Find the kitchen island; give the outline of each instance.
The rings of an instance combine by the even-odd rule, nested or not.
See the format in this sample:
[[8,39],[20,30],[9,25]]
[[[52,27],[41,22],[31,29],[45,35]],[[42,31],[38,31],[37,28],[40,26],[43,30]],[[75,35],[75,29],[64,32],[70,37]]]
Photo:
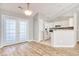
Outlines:
[[52,46],[57,47],[74,47],[76,43],[75,39],[74,28],[75,27],[59,27],[55,28],[52,28],[53,32],[54,33],[50,36],[52,37],[51,40]]

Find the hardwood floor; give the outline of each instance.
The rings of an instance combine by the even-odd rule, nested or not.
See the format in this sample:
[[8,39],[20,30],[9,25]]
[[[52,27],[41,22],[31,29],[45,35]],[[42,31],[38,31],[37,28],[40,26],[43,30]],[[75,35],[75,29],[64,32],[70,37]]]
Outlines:
[[41,44],[45,44],[46,45],[51,46],[51,40],[49,39],[45,40],[40,41]]
[[72,48],[55,48],[45,45],[39,43],[33,42],[27,42],[23,43],[14,45],[7,46],[0,49],[0,55],[3,56],[79,56],[79,42],[76,47]]

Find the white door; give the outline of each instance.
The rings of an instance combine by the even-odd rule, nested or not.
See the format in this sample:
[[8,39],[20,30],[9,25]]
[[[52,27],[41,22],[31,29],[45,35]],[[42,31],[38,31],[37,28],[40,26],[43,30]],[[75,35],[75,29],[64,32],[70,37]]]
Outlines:
[[28,26],[28,22],[24,21],[26,22],[23,21],[20,21],[19,24],[19,41],[23,42],[28,41],[29,36],[27,35],[29,35]]
[[3,31],[4,35],[4,40],[3,38],[4,44],[9,45],[10,44],[14,44],[16,41],[16,21],[12,19],[5,19],[4,22],[4,33]]
[[7,16],[3,16],[2,25],[2,41],[1,39],[2,43],[1,43],[3,46],[8,45],[14,44],[27,41],[29,40],[29,26],[28,21],[24,21],[21,19],[23,21],[18,20],[18,18],[11,17]]

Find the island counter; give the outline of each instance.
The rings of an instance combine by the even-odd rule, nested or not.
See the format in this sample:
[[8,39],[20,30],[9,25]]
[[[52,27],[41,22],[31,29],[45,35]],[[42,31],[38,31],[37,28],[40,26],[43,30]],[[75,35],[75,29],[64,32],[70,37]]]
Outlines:
[[75,45],[75,39],[74,35],[75,37],[74,32],[74,27],[61,27],[57,28],[52,28],[53,32],[54,33],[50,36],[52,37],[51,40],[52,46],[57,47],[74,47]]

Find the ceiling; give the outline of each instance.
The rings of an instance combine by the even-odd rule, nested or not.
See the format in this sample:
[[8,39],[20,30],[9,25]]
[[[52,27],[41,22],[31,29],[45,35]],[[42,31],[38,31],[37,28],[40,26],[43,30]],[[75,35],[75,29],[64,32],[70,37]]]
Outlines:
[[[31,3],[30,6],[30,8],[33,12],[32,17],[37,13],[39,13],[41,17],[44,17],[48,19],[53,19],[62,14],[64,13],[62,12],[65,12],[69,10],[69,9],[74,7],[78,5],[79,4],[66,3]],[[12,12],[17,13],[24,15],[25,15],[23,11],[22,10],[18,8],[18,6],[22,6],[26,11],[27,6],[26,8],[27,4],[21,3],[1,3],[0,5],[0,9],[5,10]]]

